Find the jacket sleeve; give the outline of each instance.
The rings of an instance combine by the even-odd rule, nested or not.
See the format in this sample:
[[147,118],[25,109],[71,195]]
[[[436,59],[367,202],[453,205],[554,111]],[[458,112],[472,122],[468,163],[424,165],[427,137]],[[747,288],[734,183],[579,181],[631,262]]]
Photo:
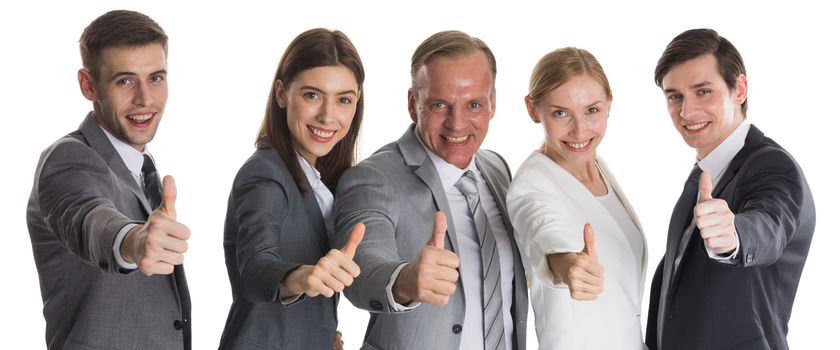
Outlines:
[[36,179],[36,205],[44,219],[44,223],[66,249],[89,264],[109,273],[119,273],[119,267],[113,255],[113,247],[115,236],[121,228],[132,223],[142,223],[142,221],[132,220],[117,209],[113,200],[117,194],[118,178],[114,177],[105,161],[96,151],[79,141],[71,138],[65,138],[56,143],[42,155],[40,169]]
[[395,198],[397,191],[384,175],[372,167],[363,164],[347,170],[340,180],[337,190],[334,208],[335,222],[335,231],[330,238],[331,246],[340,247],[345,244],[353,227],[360,222],[365,224],[366,228],[364,238],[357,248],[354,259],[361,269],[361,273],[352,284],[345,289],[345,296],[357,307],[371,312],[386,313],[398,312],[389,306],[386,289],[391,276],[397,267],[402,263],[397,253],[396,232],[396,223],[399,219],[397,210],[393,209],[399,199]]
[[547,286],[558,288],[566,288],[565,283],[555,283],[554,276],[549,267],[547,259],[548,255],[558,253],[577,252],[583,248],[582,229],[572,228],[572,223],[565,205],[551,188],[551,184],[546,174],[540,173],[545,169],[539,168],[526,168],[519,171],[508,192],[507,201],[508,209],[512,223],[515,229],[515,236],[523,258],[523,263],[532,266],[536,278]]
[[281,245],[290,243],[283,241],[291,234],[283,231],[285,220],[289,219],[290,197],[287,191],[297,190],[294,184],[284,184],[277,180],[280,176],[272,176],[268,166],[258,160],[252,160],[245,164],[237,175],[231,194],[232,200],[230,204],[235,207],[227,210],[234,211],[238,224],[235,242],[237,259],[244,297],[249,301],[255,303],[280,303],[279,292],[281,282],[289,272],[299,267],[300,263],[288,261],[282,256],[280,249]]
[[803,215],[814,215],[802,209],[811,204],[810,190],[802,172],[791,156],[783,151],[773,148],[762,149],[741,166],[745,173],[738,181],[734,196],[737,207],[732,209],[735,214],[735,224],[741,246],[741,253],[737,260],[739,266],[766,266],[776,262],[796,233]]

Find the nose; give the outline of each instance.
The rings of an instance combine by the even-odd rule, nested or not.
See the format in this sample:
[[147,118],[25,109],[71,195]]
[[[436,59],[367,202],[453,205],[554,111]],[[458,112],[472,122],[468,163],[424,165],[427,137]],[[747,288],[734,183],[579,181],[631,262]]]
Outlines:
[[137,84],[137,88],[135,90],[133,103],[138,106],[148,106],[152,104],[153,98],[151,93],[150,88],[147,84],[139,83],[141,84]]
[[576,140],[580,140],[584,135],[585,126],[584,128],[584,122],[576,118],[571,118],[570,124],[571,123],[570,135]]
[[320,123],[327,124],[335,118],[336,106],[328,101],[323,101],[317,119]]
[[466,113],[460,108],[455,108],[451,108],[448,116],[445,122],[445,127],[451,130],[460,130],[464,129],[466,124],[468,124]]
[[688,97],[684,97],[682,103],[680,107],[679,114],[680,118],[687,120],[693,120],[698,114],[698,103],[692,99]]

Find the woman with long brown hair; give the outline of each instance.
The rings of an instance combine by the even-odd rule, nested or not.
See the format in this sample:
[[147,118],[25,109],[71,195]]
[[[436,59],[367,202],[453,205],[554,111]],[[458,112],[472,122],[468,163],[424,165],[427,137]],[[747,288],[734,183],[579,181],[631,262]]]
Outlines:
[[256,143],[257,149],[241,168],[234,181],[229,200],[224,233],[225,258],[233,295],[233,300],[220,345],[221,349],[327,349],[340,346],[336,312],[339,294],[360,272],[353,259],[355,248],[364,236],[364,225],[358,225],[343,249],[330,249],[326,230],[331,224],[333,193],[342,173],[354,163],[357,139],[362,119],[364,69],[355,47],[342,32],[323,29],[312,29],[301,34],[290,43],[279,63],[268,99],[265,116]]

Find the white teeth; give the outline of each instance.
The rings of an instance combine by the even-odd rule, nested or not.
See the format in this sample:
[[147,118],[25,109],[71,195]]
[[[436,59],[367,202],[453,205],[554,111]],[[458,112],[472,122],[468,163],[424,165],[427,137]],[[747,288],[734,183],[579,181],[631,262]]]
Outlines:
[[453,137],[447,136],[446,138],[447,142],[456,143],[464,142],[468,137],[470,135],[464,135],[466,136],[457,137]]
[[701,123],[686,125],[685,128],[692,131],[701,129],[708,125],[710,123],[708,122],[703,122],[705,123]]
[[150,112],[149,114],[135,115],[129,115],[128,118],[135,121],[142,122],[146,121],[152,117],[152,115]]
[[582,149],[587,146],[590,142],[592,140],[588,140],[588,141],[581,143],[565,143],[568,145],[572,148],[577,149]]
[[314,134],[320,137],[324,138],[328,138],[332,137],[335,133],[337,131],[326,131],[309,126],[309,130]]

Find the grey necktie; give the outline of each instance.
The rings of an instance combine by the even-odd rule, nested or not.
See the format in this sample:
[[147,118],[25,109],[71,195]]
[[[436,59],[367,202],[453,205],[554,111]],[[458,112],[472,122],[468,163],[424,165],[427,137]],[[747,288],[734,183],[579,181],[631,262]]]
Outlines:
[[483,272],[482,279],[483,284],[482,295],[484,342],[484,350],[491,350],[506,349],[504,330],[504,325],[502,313],[502,300],[500,284],[500,273],[499,256],[495,239],[486,214],[481,205],[480,197],[478,192],[476,175],[468,169],[455,185],[466,198],[479,240]]
[[161,181],[158,175],[153,161],[148,154],[144,154],[144,161],[142,169],[144,188],[144,192],[152,210],[155,210],[162,203],[162,196]]

